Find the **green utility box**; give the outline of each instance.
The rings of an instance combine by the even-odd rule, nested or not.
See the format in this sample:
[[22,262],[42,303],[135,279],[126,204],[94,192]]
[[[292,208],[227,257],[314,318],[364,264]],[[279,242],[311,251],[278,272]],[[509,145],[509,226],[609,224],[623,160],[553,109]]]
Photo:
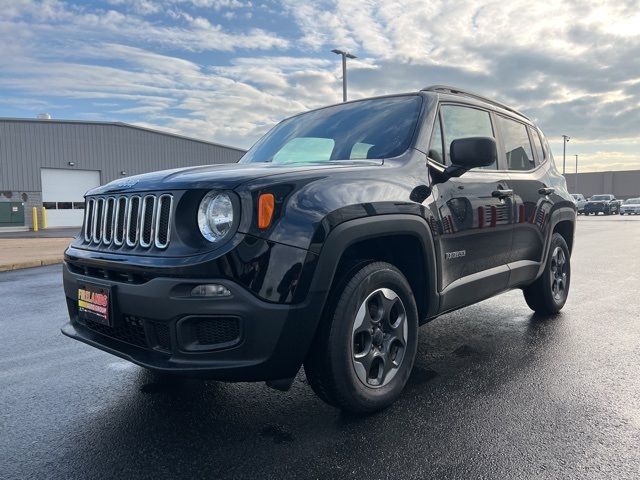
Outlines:
[[4,227],[25,226],[25,218],[24,203],[20,202],[4,202],[0,201],[0,227]]

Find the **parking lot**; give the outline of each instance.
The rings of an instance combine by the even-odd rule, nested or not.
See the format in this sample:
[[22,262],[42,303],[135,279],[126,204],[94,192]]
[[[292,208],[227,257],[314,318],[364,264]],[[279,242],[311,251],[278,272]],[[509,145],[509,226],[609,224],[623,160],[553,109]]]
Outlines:
[[261,384],[229,384],[158,377],[104,352],[63,337],[58,328],[67,321],[59,265],[0,273],[0,477],[8,479],[37,478],[87,479],[92,478],[358,478],[638,478],[640,467],[640,250],[640,217],[579,217],[572,264],[573,274],[570,297],[564,311],[554,318],[536,318],[526,305],[519,290],[442,317],[421,328],[417,363],[404,395],[389,410],[363,419],[344,414],[322,403],[308,388],[302,371],[289,393],[277,392]]

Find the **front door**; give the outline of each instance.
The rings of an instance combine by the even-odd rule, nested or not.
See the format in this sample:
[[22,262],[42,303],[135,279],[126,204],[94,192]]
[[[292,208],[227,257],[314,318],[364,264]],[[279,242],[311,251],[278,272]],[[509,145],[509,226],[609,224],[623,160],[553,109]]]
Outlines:
[[[447,310],[475,302],[493,295],[507,288],[509,276],[508,264],[513,236],[513,205],[508,184],[508,172],[498,171],[498,164],[487,167],[474,169],[457,178],[452,178],[443,183],[433,185],[432,194],[440,224],[439,233],[436,243],[441,267],[440,286],[442,297],[441,310]],[[478,108],[454,104],[445,104],[440,107],[429,152],[429,158],[450,165],[449,149],[452,141],[459,138],[483,136],[495,137],[490,112]]]

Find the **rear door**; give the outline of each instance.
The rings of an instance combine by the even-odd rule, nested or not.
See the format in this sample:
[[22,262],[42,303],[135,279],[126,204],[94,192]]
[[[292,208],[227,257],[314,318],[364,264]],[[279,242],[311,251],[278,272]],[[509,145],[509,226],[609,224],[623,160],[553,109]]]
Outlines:
[[[433,186],[433,193],[441,226],[441,233],[436,241],[441,269],[442,311],[478,301],[507,288],[509,273],[507,266],[513,233],[513,224],[511,200],[508,190],[508,173],[495,164],[488,167],[473,169],[461,176]],[[450,146],[452,141],[459,138],[482,136],[496,137],[491,112],[473,106],[454,104],[442,104],[436,122],[428,157],[450,166]]]
[[501,140],[499,154],[503,159],[509,174],[508,186],[514,192],[513,199],[514,234],[509,263],[511,271],[510,286],[526,283],[536,277],[542,259],[545,242],[545,228],[549,220],[552,205],[553,190],[548,188],[547,170],[542,165],[545,161],[541,140],[537,131],[532,127],[512,118],[497,114],[496,122]]

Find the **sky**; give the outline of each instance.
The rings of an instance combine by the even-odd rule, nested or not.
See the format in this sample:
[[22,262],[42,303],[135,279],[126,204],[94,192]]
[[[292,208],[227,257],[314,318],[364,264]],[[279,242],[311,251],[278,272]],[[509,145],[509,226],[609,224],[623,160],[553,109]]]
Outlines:
[[464,2],[419,0],[376,1],[372,0],[156,0],[56,1],[0,0],[0,116],[32,118],[44,111],[59,119],[121,121],[230,145],[247,148],[279,120],[304,110],[342,101],[340,58],[330,51],[335,48],[347,49],[359,58],[349,61],[349,99],[418,90],[432,84],[446,84],[468,89],[512,105],[537,122],[550,141],[558,165],[562,164],[562,134],[572,137],[567,146],[567,171],[574,171],[574,154],[579,154],[579,171],[640,169],[640,1],[477,0]]

